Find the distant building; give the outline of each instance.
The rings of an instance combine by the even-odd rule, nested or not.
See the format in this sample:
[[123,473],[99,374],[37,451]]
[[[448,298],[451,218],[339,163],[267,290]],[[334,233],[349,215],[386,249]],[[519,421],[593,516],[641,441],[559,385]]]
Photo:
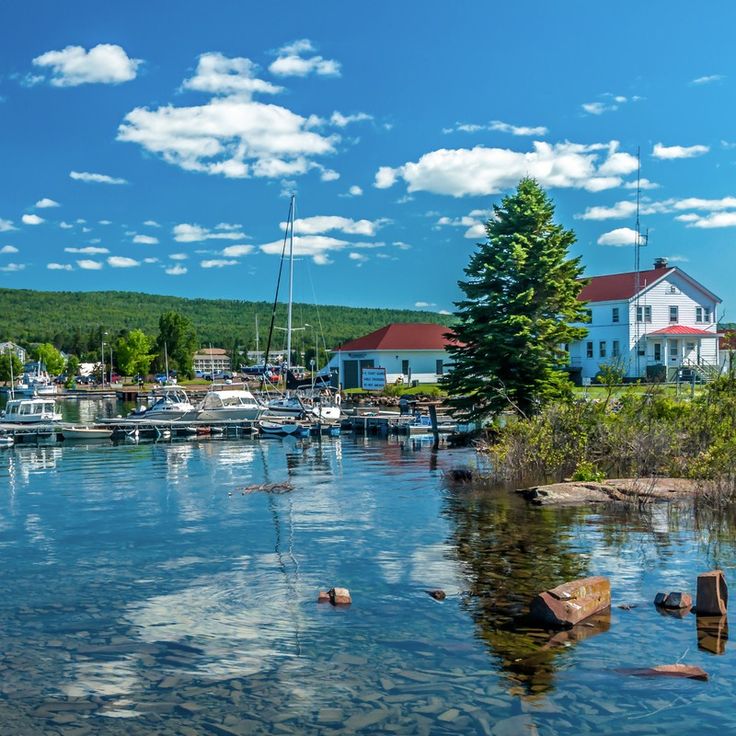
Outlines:
[[27,358],[27,353],[25,349],[15,343],[9,341],[4,342],[0,342],[0,354],[14,353],[22,363],[25,363]]
[[409,383],[416,381],[423,383],[436,383],[451,366],[451,357],[447,351],[448,340],[445,336],[449,327],[440,324],[422,323],[392,323],[365,336],[346,342],[332,351],[333,355],[329,363],[329,369],[337,371],[337,378],[344,389],[361,387],[361,372],[363,368],[385,368],[387,383]]
[[207,348],[199,351],[194,355],[193,360],[194,370],[209,374],[210,373],[226,372],[231,370],[231,360],[226,350],[219,348]]
[[653,269],[639,272],[638,276],[633,272],[591,277],[581,291],[580,299],[588,303],[590,322],[584,325],[589,331],[585,338],[567,346],[571,369],[584,379],[594,379],[603,364],[618,363],[623,367],[627,378],[661,377],[672,381],[682,369],[703,371],[720,366],[716,310],[721,301],[715,294],[679,268],[669,266],[666,259],[660,258],[655,261]]

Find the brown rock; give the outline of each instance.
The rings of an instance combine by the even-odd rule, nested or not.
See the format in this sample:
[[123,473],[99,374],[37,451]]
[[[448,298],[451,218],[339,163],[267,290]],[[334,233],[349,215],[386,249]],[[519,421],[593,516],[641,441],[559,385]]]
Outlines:
[[330,598],[330,602],[334,605],[348,605],[352,603],[349,589],[336,587],[327,592]]
[[714,570],[706,573],[700,574],[697,580],[697,593],[696,608],[699,615],[713,615],[718,616],[727,614],[728,590],[724,574],[719,570]]
[[663,604],[665,608],[672,609],[684,609],[692,607],[692,599],[689,594],[680,592],[669,592],[666,597]]
[[331,600],[329,592],[325,591],[320,591],[318,595],[317,603],[327,603],[331,601]]
[[668,593],[663,592],[659,592],[655,595],[654,604],[656,607],[663,606],[666,599],[668,595]]
[[634,669],[624,669],[618,670],[619,673],[633,676],[652,677],[675,677],[702,680],[704,681],[708,679],[707,673],[699,667],[690,665],[678,664],[672,664],[670,665],[658,665],[650,668]]
[[594,614],[610,607],[610,584],[607,578],[598,576],[575,580],[539,594],[533,599],[530,605],[530,617],[540,623],[555,627],[568,628]]
[[438,601],[446,600],[446,592],[440,589],[435,590],[428,590],[426,591],[429,596]]

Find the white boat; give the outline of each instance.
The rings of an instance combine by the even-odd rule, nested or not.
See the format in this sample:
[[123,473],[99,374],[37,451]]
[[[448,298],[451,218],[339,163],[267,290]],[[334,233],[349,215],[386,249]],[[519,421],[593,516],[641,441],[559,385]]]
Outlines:
[[111,439],[113,430],[93,426],[83,425],[68,425],[62,427],[61,434],[65,440],[85,440],[83,441]]
[[154,396],[152,405],[148,407],[142,407],[129,413],[130,419],[165,420],[177,420],[188,414],[194,415],[197,409],[190,401],[184,389],[172,386],[166,386],[161,396]]
[[4,448],[8,448],[13,446],[15,441],[13,437],[9,435],[0,435],[0,449]]
[[297,418],[301,418],[307,413],[308,409],[297,396],[284,396],[268,401],[266,406],[268,414],[282,416]]
[[244,385],[241,389],[231,385],[224,386],[213,384],[198,408],[196,416],[197,420],[213,421],[230,420],[257,420],[264,413],[265,408]]
[[58,412],[54,401],[44,398],[35,397],[31,398],[12,399],[8,402],[1,416],[3,422],[21,424],[46,423],[62,421],[62,414]]
[[299,436],[306,434],[308,430],[301,425],[294,422],[283,421],[283,422],[260,420],[257,425],[261,434],[266,437],[276,437]]

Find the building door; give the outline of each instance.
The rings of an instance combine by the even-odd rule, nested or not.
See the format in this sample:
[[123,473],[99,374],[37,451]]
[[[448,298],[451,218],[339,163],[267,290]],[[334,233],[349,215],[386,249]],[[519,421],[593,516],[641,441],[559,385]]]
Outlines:
[[661,363],[662,359],[662,344],[658,342],[653,343],[653,357],[655,363]]
[[345,360],[343,363],[343,389],[360,388],[359,377],[359,361],[355,360]]
[[401,371],[404,376],[408,376],[410,369],[409,364],[409,360],[404,359],[403,361],[402,359],[402,367]]

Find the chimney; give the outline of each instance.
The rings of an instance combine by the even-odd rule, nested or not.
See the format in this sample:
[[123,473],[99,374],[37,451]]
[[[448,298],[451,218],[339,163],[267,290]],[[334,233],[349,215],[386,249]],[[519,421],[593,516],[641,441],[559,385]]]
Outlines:
[[662,269],[668,267],[668,263],[667,258],[663,257],[657,257],[654,262],[654,269]]

